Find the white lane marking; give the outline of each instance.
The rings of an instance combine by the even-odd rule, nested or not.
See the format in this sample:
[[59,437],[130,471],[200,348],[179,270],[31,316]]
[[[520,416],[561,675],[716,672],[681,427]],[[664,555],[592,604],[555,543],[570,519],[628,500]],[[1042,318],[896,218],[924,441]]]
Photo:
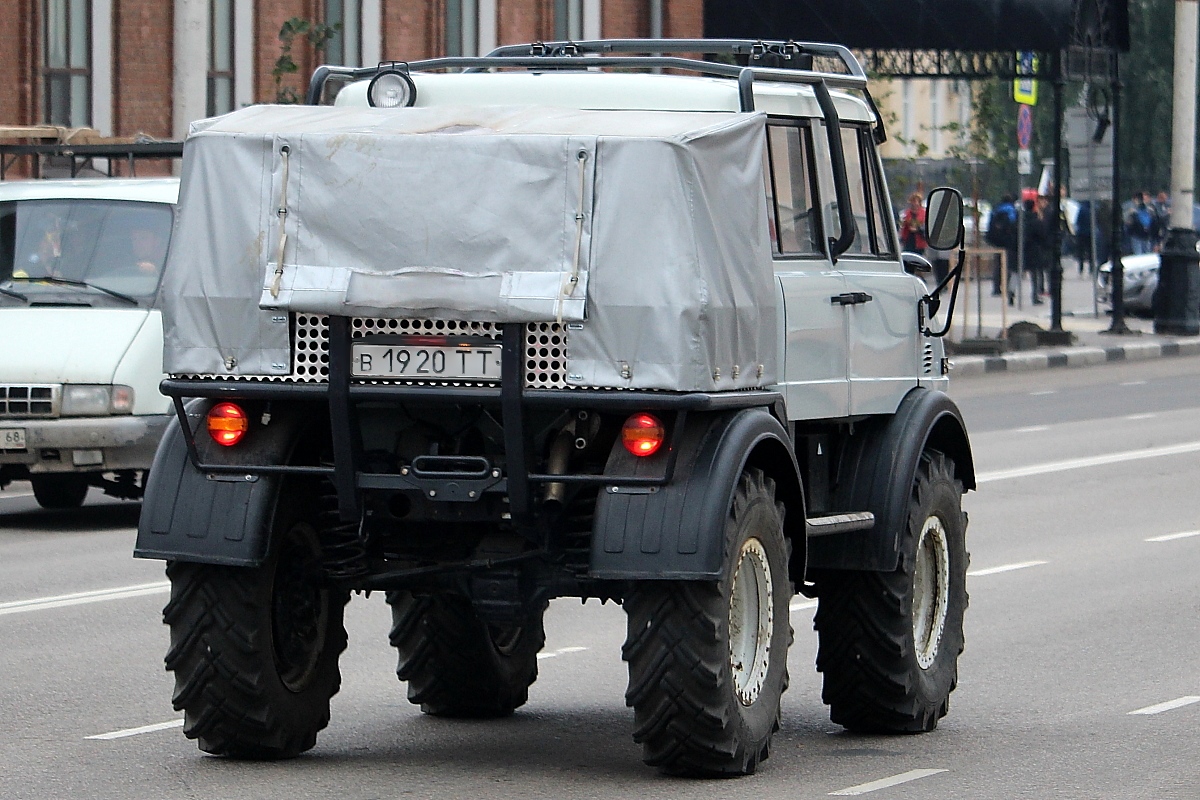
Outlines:
[[1138,414],[1125,415],[1124,419],[1128,421],[1135,421],[1155,418],[1158,414],[1154,413],[1138,413]]
[[1188,531],[1177,533],[1152,537],[1145,539],[1146,542],[1163,542],[1193,537],[1200,536],[1200,530]]
[[538,653],[536,658],[539,660],[554,658],[561,655],[585,651],[588,649],[587,647],[573,646],[571,647],[566,647],[551,651]]
[[916,769],[890,777],[850,787],[830,793],[831,796],[856,796],[906,783],[948,771],[944,769]]
[[91,603],[144,596],[169,592],[170,583],[166,581],[158,582],[83,592],[71,594],[0,603],[0,616],[30,611],[35,611]]
[[1199,702],[1200,702],[1200,696],[1186,696],[1129,712],[1128,715],[1152,715],[1172,710]]
[[170,720],[171,721],[95,735],[85,737],[85,739],[94,740],[113,740],[148,733],[180,727],[185,723],[183,719]]
[[1033,433],[1045,431],[1049,429],[1049,425],[1034,425],[1036,426],[1031,426],[1014,429],[1012,433]]
[[990,575],[1013,571],[1035,566],[1043,565],[1049,562],[1038,560],[1025,562],[1013,563],[990,568],[968,571],[967,576],[974,577]]
[[1051,395],[1057,393],[1057,390],[1041,390],[1043,391],[1031,392],[1029,396],[1035,396],[1033,397]]
[[1113,453],[1097,456],[1070,459],[1003,470],[980,473],[976,475],[976,483],[982,483],[1017,478],[1144,459],[1192,453],[1200,451],[1200,441],[1159,447]]
[[1144,380],[1138,380],[1134,381],[1129,381],[1118,384],[1123,387],[1128,387],[1146,385],[1148,381]]
[[805,600],[797,598],[797,599],[792,600],[789,607],[791,611],[798,611],[800,610],[816,608],[818,604],[818,600]]

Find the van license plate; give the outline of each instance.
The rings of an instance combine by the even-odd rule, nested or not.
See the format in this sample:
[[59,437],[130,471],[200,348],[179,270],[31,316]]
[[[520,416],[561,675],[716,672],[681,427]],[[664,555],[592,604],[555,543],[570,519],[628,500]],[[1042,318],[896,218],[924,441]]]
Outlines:
[[0,429],[0,450],[26,450],[26,433],[24,429]]
[[351,373],[353,377],[390,379],[399,378],[414,380],[454,380],[499,381],[501,377],[501,346],[481,346],[392,345],[353,344]]

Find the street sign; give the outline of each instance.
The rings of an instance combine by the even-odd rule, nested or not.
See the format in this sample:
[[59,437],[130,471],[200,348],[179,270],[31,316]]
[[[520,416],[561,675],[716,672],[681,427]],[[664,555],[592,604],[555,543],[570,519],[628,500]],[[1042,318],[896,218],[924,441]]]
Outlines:
[[1014,100],[1018,103],[1031,106],[1037,104],[1037,81],[1032,77],[1037,72],[1038,60],[1032,51],[1017,51],[1016,56],[1016,70],[1018,77],[1014,80],[1013,89]]
[[1026,148],[1019,148],[1017,154],[1017,170],[1019,175],[1028,175],[1032,174],[1032,154],[1030,149]]
[[[1112,137],[1098,127],[1097,121],[1082,104],[1067,109],[1065,116],[1066,128],[1064,137],[1069,159],[1070,194],[1073,199],[1094,201],[1110,199],[1112,195]],[[1102,134],[1100,141],[1094,140],[1098,129]]]
[[1031,105],[1021,105],[1018,107],[1017,132],[1017,139],[1018,147],[1022,149],[1029,149],[1031,145],[1033,126]]

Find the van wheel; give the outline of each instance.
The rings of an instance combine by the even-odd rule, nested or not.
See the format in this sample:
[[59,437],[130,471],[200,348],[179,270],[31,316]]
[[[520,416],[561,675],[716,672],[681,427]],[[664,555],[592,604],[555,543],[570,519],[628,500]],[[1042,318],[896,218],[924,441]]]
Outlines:
[[392,609],[393,624],[389,639],[398,652],[397,677],[408,684],[408,699],[430,715],[471,718],[506,717],[528,700],[528,690],[538,675],[537,656],[546,641],[543,626],[544,604],[519,624],[496,625],[480,620],[468,598],[449,594],[415,596],[406,591],[388,592],[387,600]]
[[786,657],[792,638],[788,607],[793,592],[788,573],[788,546],[783,534],[783,506],[774,500],[774,482],[754,468],[741,475],[727,521],[723,575],[718,582],[684,581],[638,581],[624,603],[628,619],[628,635],[621,656],[630,664],[626,703],[635,709],[635,741],[643,745],[644,762],[673,773],[703,776],[751,774],[768,754],[772,734],[779,728],[781,696],[788,683]]
[[30,479],[35,499],[43,509],[73,509],[81,507],[89,489],[88,476],[79,474],[67,473],[63,474],[33,475]]
[[819,635],[817,667],[824,677],[823,699],[830,707],[831,720],[853,731],[891,733],[932,731],[948,710],[948,699],[957,682],[957,660],[964,647],[963,620],[968,601],[966,575],[969,558],[965,541],[967,518],[961,509],[962,483],[955,478],[954,462],[939,451],[927,450],[922,454],[909,505],[908,523],[902,535],[899,567],[891,573],[827,570],[817,577],[819,603],[814,622]]
[[[320,549],[314,527],[290,517],[276,525],[270,556],[261,567],[249,568],[173,562],[166,566],[172,593],[163,615],[171,630],[171,646],[164,661],[175,676],[174,709],[184,711],[184,733],[205,752],[245,759],[277,759],[294,757],[314,746],[318,732],[329,723],[331,698],[340,688],[339,656],[348,643],[342,613],[349,594],[327,587],[322,580]],[[279,508],[294,506],[284,498]]]

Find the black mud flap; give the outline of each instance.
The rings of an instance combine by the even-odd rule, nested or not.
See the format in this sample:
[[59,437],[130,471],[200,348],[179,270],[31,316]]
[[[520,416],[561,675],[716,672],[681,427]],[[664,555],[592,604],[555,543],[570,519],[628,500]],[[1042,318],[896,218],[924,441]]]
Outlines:
[[[716,580],[722,568],[726,521],[738,479],[747,466],[759,467],[776,482],[776,499],[786,505],[785,533],[793,542],[792,562],[795,576],[803,575],[805,517],[798,469],[784,427],[764,408],[749,408],[738,411],[711,415],[692,414],[679,441],[676,467],[671,482],[662,486],[602,486],[598,500],[592,538],[590,576],[600,579],[637,580],[672,579]],[[628,454],[618,441],[606,467],[606,474],[649,476],[663,472],[653,457],[643,460]]]
[[902,400],[895,414],[858,424],[841,457],[833,498],[835,511],[868,511],[874,513],[875,525],[870,529],[810,537],[808,541],[808,568],[879,571],[890,572],[897,568],[899,535],[906,529],[909,499],[921,455],[926,448],[939,450],[954,460],[958,477],[966,491],[975,488],[974,466],[965,426],[958,408],[946,394],[936,390],[915,387]]
[[[206,474],[197,470],[190,461],[186,443],[178,418],[173,417],[158,447],[145,492],[134,553],[135,557],[239,566],[258,566],[267,555],[269,530],[277,494],[278,477],[235,473],[225,474]],[[283,464],[294,441],[296,425],[281,422],[271,425],[271,434],[259,436],[255,445],[238,456],[251,456],[251,463]],[[203,418],[208,403],[194,400],[188,407],[189,419]],[[219,455],[197,438],[203,461],[209,461]]]

